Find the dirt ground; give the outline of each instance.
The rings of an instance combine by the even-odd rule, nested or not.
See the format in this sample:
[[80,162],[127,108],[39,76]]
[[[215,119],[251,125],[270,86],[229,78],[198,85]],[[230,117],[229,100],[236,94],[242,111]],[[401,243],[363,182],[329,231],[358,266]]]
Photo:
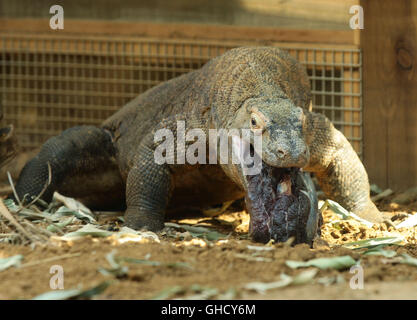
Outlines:
[[[208,228],[219,233],[211,237],[201,237],[186,230],[169,228],[158,234],[158,241],[147,240],[121,243],[112,237],[99,238],[88,236],[79,240],[63,241],[53,237],[44,244],[30,245],[16,245],[0,242],[0,260],[17,255],[24,256],[20,267],[12,267],[0,272],[0,299],[30,299],[47,292],[51,291],[50,282],[54,274],[50,272],[52,265],[62,266],[65,290],[76,288],[86,290],[104,283],[108,284],[105,290],[93,296],[93,299],[294,299],[417,299],[417,266],[400,263],[399,258],[405,253],[412,257],[417,258],[416,227],[396,229],[393,225],[403,221],[406,217],[417,213],[417,200],[405,206],[392,203],[395,193],[377,203],[380,210],[384,212],[391,222],[367,227],[353,219],[343,220],[330,210],[325,210],[323,215],[324,223],[321,229],[321,237],[314,242],[313,249],[306,245],[275,244],[261,245],[247,239],[249,217],[239,204],[232,205],[226,212],[216,217],[196,216],[189,215],[170,222]],[[350,256],[363,268],[363,289],[355,289],[350,286],[355,273],[350,273],[350,267],[339,270],[308,268],[292,269],[285,263],[289,260],[306,261],[316,258]],[[391,253],[390,257],[364,254],[368,249],[351,250],[343,246],[348,243],[367,239],[400,236],[404,239],[399,245],[387,245],[382,249]],[[318,270],[313,278],[298,284],[294,283],[278,288],[261,291],[248,287],[252,282],[278,283],[286,276],[295,277],[307,271]],[[9,170],[15,180],[22,166],[32,154],[20,156],[0,173],[4,177]],[[117,216],[110,217],[102,216],[98,222],[108,230],[119,230],[120,222]],[[114,266],[110,265],[109,254],[124,260],[118,264],[124,271],[120,273],[110,272]],[[0,183],[0,193],[8,192],[10,185]]]
[[[405,240],[402,245],[389,245],[383,249],[397,251],[397,256],[406,253],[412,257],[417,257],[417,247],[414,228],[397,230],[384,224],[368,228],[353,220],[333,221],[340,220],[332,211],[325,210],[321,238],[315,241],[312,249],[306,245],[273,244],[261,245],[247,239],[248,215],[243,211],[231,210],[215,218],[206,217],[202,218],[189,217],[171,222],[209,227],[227,236],[226,239],[205,240],[194,236],[187,231],[167,229],[158,234],[160,242],[150,241],[117,243],[111,238],[93,238],[89,236],[80,240],[68,241],[51,241],[44,245],[28,246],[0,244],[0,259],[19,254],[24,256],[21,267],[12,267],[0,273],[0,299],[30,299],[40,294],[50,291],[51,265],[63,266],[65,289],[88,289],[110,280],[110,285],[93,299],[189,299],[371,299],[417,299],[417,266],[398,263],[398,257],[389,258],[379,255],[364,255],[365,249],[355,250],[344,248],[342,244],[357,240],[402,234]],[[339,271],[333,269],[319,270],[312,280],[304,284],[294,284],[261,292],[246,287],[247,283],[260,282],[268,283],[279,281],[282,273],[292,277],[305,272],[306,268],[292,269],[285,264],[287,260],[305,261],[316,258],[343,256],[347,255],[359,262],[363,269],[364,283],[363,289],[352,289],[350,285],[353,275],[348,268]],[[379,204],[380,209],[388,212],[393,216],[406,212],[412,214],[416,213],[417,201],[405,207],[392,204],[389,197]],[[108,258],[110,252],[117,257],[130,258],[119,264],[129,268],[122,274],[103,274],[102,269],[111,269]],[[118,221],[110,219],[110,228],[118,230]],[[139,259],[150,263],[134,263],[131,259]]]

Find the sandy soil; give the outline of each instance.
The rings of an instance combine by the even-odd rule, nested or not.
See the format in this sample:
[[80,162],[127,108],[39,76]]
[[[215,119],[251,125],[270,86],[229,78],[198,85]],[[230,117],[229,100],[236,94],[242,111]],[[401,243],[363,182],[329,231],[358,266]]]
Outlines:
[[[262,246],[247,240],[248,215],[243,211],[229,210],[234,212],[228,212],[216,218],[201,218],[189,217],[172,222],[195,224],[211,227],[220,232],[229,235],[227,239],[211,241],[196,238],[187,232],[175,232],[169,229],[159,234],[160,243],[152,242],[115,244],[110,238],[86,238],[71,242],[52,241],[45,245],[23,246],[0,244],[0,259],[22,253],[24,257],[21,267],[12,267],[0,273],[0,299],[29,299],[50,290],[51,265],[63,266],[65,289],[93,287],[107,280],[112,281],[105,291],[93,298],[97,299],[147,299],[167,297],[172,298],[251,299],[416,299],[417,267],[398,263],[397,257],[389,258],[378,255],[362,255],[367,249],[353,250],[342,247],[344,243],[363,239],[401,234],[406,240],[403,246],[386,246],[384,250],[395,250],[399,256],[404,253],[417,258],[417,248],[414,228],[397,231],[391,226],[384,224],[368,228],[353,220],[335,221],[340,219],[327,209],[325,213],[321,239],[316,240],[312,249],[306,245],[272,244]],[[269,290],[263,294],[244,287],[252,282],[273,282],[281,279],[281,273],[294,277],[307,269],[291,269],[285,264],[287,260],[305,261],[316,258],[342,256],[346,255],[360,261],[364,277],[364,288],[355,290],[349,285],[353,275],[349,270],[319,270],[310,284],[288,285],[282,288]],[[160,262],[158,266],[125,262],[121,265],[129,267],[127,273],[119,277],[101,274],[100,269],[110,269],[106,256],[115,249],[114,256]],[[415,213],[417,202],[405,207],[390,203],[390,198],[380,204],[380,208],[393,216],[406,212]],[[117,221],[110,221],[111,228],[118,228]],[[268,248],[264,250],[255,250],[252,246]]]

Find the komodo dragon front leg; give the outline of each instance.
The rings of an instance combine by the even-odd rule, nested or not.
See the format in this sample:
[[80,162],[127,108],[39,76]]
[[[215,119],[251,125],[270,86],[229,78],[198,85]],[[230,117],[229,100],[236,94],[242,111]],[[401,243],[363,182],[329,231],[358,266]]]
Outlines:
[[[182,114],[176,114],[165,118],[150,132],[143,138],[140,144],[134,152],[132,164],[126,182],[126,199],[127,209],[125,215],[125,222],[128,227],[138,230],[142,228],[153,231],[159,231],[164,227],[165,213],[173,192],[174,186],[174,176],[173,171],[176,166],[185,165],[178,161],[178,154],[183,154],[184,156],[188,146],[194,142],[187,139],[183,144],[177,142],[178,132],[178,123],[182,123],[183,127],[179,130],[184,130],[180,135],[185,134],[190,129],[197,128],[207,135],[206,125],[202,119],[197,120]],[[157,155],[162,149],[164,154],[159,160]]]
[[334,127],[332,123],[323,115],[311,112],[307,112],[306,118],[308,137],[307,137],[310,153],[310,163],[304,170],[314,172],[318,180],[320,186],[326,196],[338,202],[348,210],[369,221],[378,223],[383,221],[383,217],[370,198],[370,190],[368,178],[366,171],[358,156],[344,135]]
[[[126,199],[127,209],[125,215],[125,222],[127,226],[137,230],[143,228],[153,231],[161,230],[164,226],[165,211],[172,192],[172,185],[171,172],[166,164],[157,164],[154,159],[154,150],[151,146],[151,143],[142,143],[136,151],[136,155],[134,159],[134,165],[129,172],[126,185]],[[151,139],[144,139],[147,142]]]

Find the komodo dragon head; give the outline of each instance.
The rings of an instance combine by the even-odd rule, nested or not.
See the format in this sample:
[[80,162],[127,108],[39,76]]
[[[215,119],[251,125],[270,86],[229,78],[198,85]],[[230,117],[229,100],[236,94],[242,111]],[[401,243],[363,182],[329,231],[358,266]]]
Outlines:
[[[232,145],[243,151],[241,160],[249,155],[253,156],[247,167],[255,167],[257,156],[262,169],[249,174],[242,165],[229,163],[222,166],[227,175],[242,187],[246,193],[246,205],[251,217],[250,234],[255,241],[266,242],[272,238],[281,242],[294,235],[296,242],[311,242],[317,230],[317,199],[311,178],[300,170],[309,163],[308,137],[306,130],[304,111],[309,106],[311,97],[308,78],[303,68],[285,52],[275,48],[256,48],[241,48],[230,51],[208,66],[216,85],[212,90],[212,119],[214,128],[245,129],[250,135],[232,138]],[[261,149],[257,150],[256,137],[262,141]]]

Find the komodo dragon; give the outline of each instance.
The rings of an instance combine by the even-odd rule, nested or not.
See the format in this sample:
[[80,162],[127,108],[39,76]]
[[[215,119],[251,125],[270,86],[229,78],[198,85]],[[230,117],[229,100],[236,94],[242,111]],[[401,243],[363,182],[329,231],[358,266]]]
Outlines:
[[[52,182],[41,197],[50,202],[55,191],[78,198],[92,208],[108,208],[126,204],[125,223],[131,228],[157,231],[163,228],[165,214],[168,209],[183,205],[203,207],[245,197],[251,219],[250,233],[254,241],[266,242],[271,238],[284,242],[300,225],[290,223],[291,217],[286,210],[293,203],[287,197],[301,188],[293,183],[301,175],[300,170],[313,172],[326,195],[359,216],[373,222],[381,222],[381,214],[370,199],[370,189],[367,174],[359,158],[347,140],[325,116],[309,111],[311,96],[308,76],[303,67],[286,52],[277,48],[263,47],[244,47],[231,50],[211,60],[201,68],[163,83],[136,97],[97,128],[93,126],[79,126],[66,130],[59,136],[51,138],[43,145],[39,154],[26,164],[20,175],[16,188],[18,196],[38,196],[48,179],[48,162],[52,172]],[[159,144],[153,140],[158,129],[171,129],[176,138],[178,124],[181,120],[187,130],[199,128],[207,134],[210,129],[245,129],[262,133],[262,174],[254,177],[244,174],[240,165],[231,163],[221,164],[159,164],[155,162],[154,153]],[[301,231],[307,233],[317,229],[317,224]]]

